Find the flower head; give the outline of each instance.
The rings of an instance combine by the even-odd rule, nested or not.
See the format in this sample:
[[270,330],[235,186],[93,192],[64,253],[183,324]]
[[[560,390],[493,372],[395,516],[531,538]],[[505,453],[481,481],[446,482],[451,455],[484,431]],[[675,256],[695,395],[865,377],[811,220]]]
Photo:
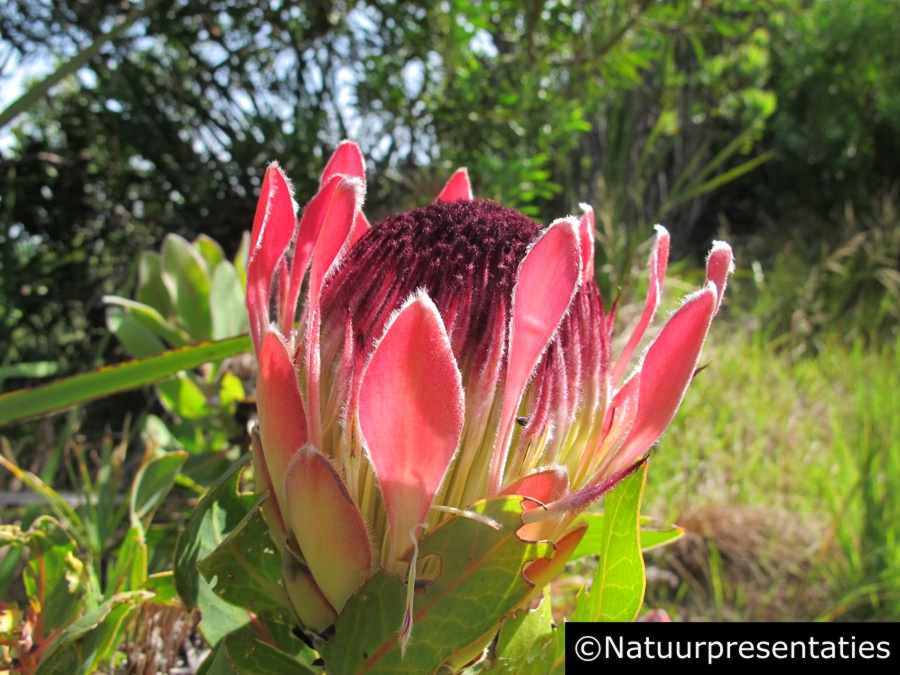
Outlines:
[[342,143],[326,167],[319,190],[297,219],[290,185],[275,163],[267,170],[253,228],[246,304],[259,365],[258,392],[259,428],[254,437],[254,462],[263,487],[271,490],[267,518],[283,554],[285,583],[300,622],[309,630],[321,631],[331,625],[347,601],[377,567],[397,573],[416,570],[404,556],[428,528],[488,497],[523,495],[522,538],[561,542],[582,510],[636,468],[673,418],[697,366],[702,345],[721,300],[732,265],[731,248],[716,242],[708,258],[706,285],[685,299],[626,379],[631,360],[659,304],[669,247],[669,234],[660,226],[650,260],[650,288],[643,315],[621,354],[612,354],[613,313],[605,308],[593,277],[593,211],[585,205],[581,216],[557,220],[545,229],[520,213],[490,201],[474,199],[465,169],[458,171],[432,205],[395,215],[370,227],[361,210],[365,189],[364,160],[354,143]]

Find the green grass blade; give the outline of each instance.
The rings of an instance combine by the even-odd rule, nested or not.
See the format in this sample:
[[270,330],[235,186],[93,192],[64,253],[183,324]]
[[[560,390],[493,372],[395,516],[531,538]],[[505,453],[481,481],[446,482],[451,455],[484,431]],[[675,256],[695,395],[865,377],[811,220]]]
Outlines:
[[250,351],[251,343],[247,335],[214,342],[208,342],[197,345],[169,351],[159,355],[111,366],[48,384],[0,395],[0,426],[66,409],[117,393],[156,383],[169,377],[180,371],[196,368],[204,363],[217,361]]

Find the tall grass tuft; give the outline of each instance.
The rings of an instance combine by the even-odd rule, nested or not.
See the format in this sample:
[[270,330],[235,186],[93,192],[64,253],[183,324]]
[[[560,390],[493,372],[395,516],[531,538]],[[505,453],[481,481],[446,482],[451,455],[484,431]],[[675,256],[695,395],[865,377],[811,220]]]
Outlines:
[[691,534],[677,546],[659,551],[653,564],[679,577],[679,589],[651,588],[647,600],[684,619],[775,620],[900,620],[900,404],[896,391],[900,344],[872,345],[861,339],[848,346],[842,334],[820,335],[820,349],[793,360],[785,346],[769,342],[760,329],[750,334],[738,326],[722,326],[715,330],[703,359],[709,366],[697,376],[676,419],[652,455],[645,513],[686,527]]
[[[859,338],[873,344],[897,338],[900,325],[900,203],[896,188],[869,204],[861,215],[850,203],[827,220],[811,214],[800,216],[801,222],[791,223],[792,239],[785,241],[783,235],[758,237],[737,253],[738,259],[748,261],[749,270],[735,279],[734,297],[743,314],[752,321],[767,339],[785,347],[795,356],[820,350],[830,336],[839,336],[849,345]],[[773,246],[780,236],[781,245]]]
[[845,615],[859,619],[881,619],[900,620],[900,400],[896,392],[900,361],[899,342],[894,345],[866,352],[859,343],[846,355],[845,365],[857,375],[856,387],[846,395],[846,414],[834,414],[832,418],[834,464],[822,491],[830,496],[833,520],[831,533],[843,554],[844,563],[834,570],[833,579],[840,597],[828,618]]

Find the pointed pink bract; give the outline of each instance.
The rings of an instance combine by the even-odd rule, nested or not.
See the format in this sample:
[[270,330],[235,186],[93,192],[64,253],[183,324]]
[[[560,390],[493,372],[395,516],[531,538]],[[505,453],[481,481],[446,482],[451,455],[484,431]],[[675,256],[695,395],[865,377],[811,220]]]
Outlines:
[[276,332],[270,332],[265,336],[259,356],[259,368],[257,382],[257,406],[259,418],[259,430],[267,469],[272,482],[276,499],[282,516],[285,508],[283,477],[293,456],[307,441],[307,423],[294,365],[281,336]]
[[312,446],[306,445],[295,453],[285,473],[286,520],[289,530],[294,534],[300,551],[317,585],[333,607],[339,612],[350,597],[364,582],[370,571],[372,563],[371,550],[367,529],[359,510],[349,495],[341,477],[327,459]]
[[595,219],[593,208],[587,204],[580,204],[583,214],[580,220],[579,227],[579,233],[581,249],[583,283],[594,282],[594,241]]
[[717,289],[717,296],[716,312],[721,303],[727,283],[728,276],[734,271],[732,250],[729,245],[723,242],[715,241],[707,259],[707,273],[706,280],[714,283]]
[[488,495],[496,495],[500,490],[515,418],[525,387],[549,341],[557,329],[570,304],[581,279],[581,250],[578,232],[579,223],[572,218],[554,222],[532,246],[522,262],[513,294],[513,304],[509,344],[509,355],[499,433],[492,460]]
[[[300,219],[287,289],[281,299],[281,330],[287,336],[293,325],[299,296],[310,260],[313,260],[319,288],[336,255],[349,238],[362,188],[357,179],[333,176],[313,198],[306,207]],[[315,259],[320,260],[316,271]]]
[[365,186],[365,163],[363,155],[357,144],[350,141],[342,141],[327,164],[320,179],[320,189],[334,176],[345,176],[359,179]]
[[364,373],[359,398],[359,424],[383,496],[391,529],[390,560],[394,559],[412,543],[410,530],[424,521],[456,451],[464,420],[464,397],[461,379],[440,314],[426,294],[420,293],[409,300],[399,312],[393,316]]
[[668,231],[660,225],[656,225],[657,237],[649,260],[650,276],[650,282],[645,307],[638,325],[630,337],[629,341],[617,360],[613,369],[611,383],[614,387],[621,379],[633,354],[658,308],[660,302],[663,283],[667,266],[670,242],[670,237]]
[[253,223],[247,274],[247,291],[246,300],[251,334],[257,353],[269,326],[269,312],[273,278],[277,267],[293,237],[296,224],[295,209],[289,184],[276,162],[272,163],[266,171]]
[[684,304],[671,318],[657,339],[649,348],[641,366],[637,413],[627,439],[619,451],[615,463],[615,470],[621,470],[631,464],[657,440],[674,417],[696,368],[700,353],[716,308],[717,292],[714,283],[708,283],[704,289],[689,297]]
[[436,201],[444,201],[473,200],[473,194],[468,173],[466,168],[461,168],[456,171],[438,196]]
[[[509,495],[519,495],[526,496],[545,504],[555,501],[566,494],[569,484],[568,474],[563,466],[544,470],[528,475],[506,487],[500,492],[500,496]],[[523,509],[527,510],[538,507],[538,503],[526,501],[523,505]]]

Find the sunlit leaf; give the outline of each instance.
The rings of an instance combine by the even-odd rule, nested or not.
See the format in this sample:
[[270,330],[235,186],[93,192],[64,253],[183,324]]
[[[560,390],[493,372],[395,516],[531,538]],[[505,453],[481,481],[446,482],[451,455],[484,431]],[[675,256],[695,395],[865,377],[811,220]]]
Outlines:
[[126,532],[122,542],[114,553],[115,559],[114,563],[108,567],[106,577],[106,595],[128,591],[140,590],[146,580],[148,551],[143,526],[139,520],[134,520]]
[[556,631],[552,625],[551,600],[546,590],[538,607],[532,610],[520,610],[504,623],[500,631],[495,650],[497,656],[495,670],[497,674],[520,675],[545,675],[551,671],[556,655]]
[[219,598],[254,612],[266,610],[287,614],[289,609],[283,587],[278,584],[282,571],[281,555],[272,539],[263,517],[262,501],[270,497],[266,496],[260,499],[250,512],[218,547],[196,566],[208,583],[214,584],[212,590]]
[[144,521],[145,526],[149,526],[149,521],[153,513],[169,492],[174,484],[179,471],[188,457],[188,453],[181,451],[175,451],[153,458],[141,467],[132,484],[130,507],[133,518]]
[[[133,300],[116,296],[106,295],[103,299],[106,304],[120,307],[133,316],[138,323],[154,334],[165,340],[173,347],[182,347],[189,344],[189,340],[182,331],[162,316],[155,308]],[[135,357],[143,354],[134,353]],[[114,330],[111,324],[109,329]]]
[[[604,547],[604,535],[602,523],[604,517],[604,513],[589,513],[581,517],[589,523],[588,530],[572,556],[573,560],[586,556],[599,554]],[[684,532],[683,528],[674,527],[667,530],[641,529],[641,547],[643,551],[667,544],[678,539]],[[641,515],[640,522],[642,526],[652,521],[651,517]]]
[[204,672],[208,675],[233,675],[237,673],[252,673],[256,675],[266,675],[311,674],[320,672],[309,668],[304,664],[268,644],[244,634],[234,634],[226,637],[218,647],[211,663]]
[[222,339],[247,332],[248,328],[247,315],[244,302],[244,289],[236,269],[229,262],[224,262],[216,267],[213,273],[211,291],[209,300],[212,324],[212,339]]
[[398,577],[378,570],[347,603],[336,622],[334,640],[321,645],[320,651],[334,673],[419,673],[428,664],[439,664],[453,658],[461,645],[468,646],[490,638],[501,622],[533,590],[520,573],[525,561],[552,556],[552,548],[546,543],[523,542],[515,534],[521,523],[521,498],[507,497],[477,503],[471,509],[497,521],[503,528],[499,531],[484,523],[462,516],[454,516],[444,521],[423,537],[419,546],[420,561],[433,555],[432,564],[439,566],[436,578],[414,596],[412,634],[404,658],[401,654],[398,634],[404,617],[406,586]]
[[241,494],[238,490],[240,475],[250,457],[249,452],[235,463],[214,487],[210,489],[198,503],[190,520],[179,538],[175,554],[175,584],[182,599],[188,609],[199,608],[202,613],[200,630],[210,645],[215,646],[229,633],[247,624],[250,620],[247,611],[222,600],[212,589],[212,585],[202,578],[197,569],[197,564],[219,546],[241,523],[257,502],[258,496],[251,494]]
[[48,647],[37,670],[37,675],[66,675],[94,673],[102,660],[108,657],[118,635],[122,624],[135,606],[142,602],[151,598],[152,594],[144,591],[117,594],[67,627]]
[[640,505],[647,469],[645,464],[621,482],[605,497],[604,516],[600,521],[602,536],[599,565],[594,577],[590,593],[581,595],[572,620],[579,621],[634,621],[643,601],[646,580],[640,537]]
[[178,325],[186,331],[194,341],[208,340],[211,336],[211,321],[209,295],[211,287],[211,279],[205,263],[198,252],[184,238],[170,233],[165,239],[162,248],[163,280],[172,297]]
[[150,357],[166,350],[165,345],[156,334],[140,322],[132,313],[120,308],[111,308],[107,309],[106,323],[108,328],[131,355],[138,358]]
[[207,402],[207,398],[203,391],[187,373],[179,372],[174,378],[158,383],[157,388],[161,402],[166,408],[182,418],[190,420],[202,419],[210,415],[210,410]]
[[248,336],[238,337],[169,351],[154,357],[126,362],[37,387],[21,390],[0,395],[0,426],[65,409],[116,393],[156,383],[181,371],[195,368],[205,363],[217,361],[249,351],[251,346]]

